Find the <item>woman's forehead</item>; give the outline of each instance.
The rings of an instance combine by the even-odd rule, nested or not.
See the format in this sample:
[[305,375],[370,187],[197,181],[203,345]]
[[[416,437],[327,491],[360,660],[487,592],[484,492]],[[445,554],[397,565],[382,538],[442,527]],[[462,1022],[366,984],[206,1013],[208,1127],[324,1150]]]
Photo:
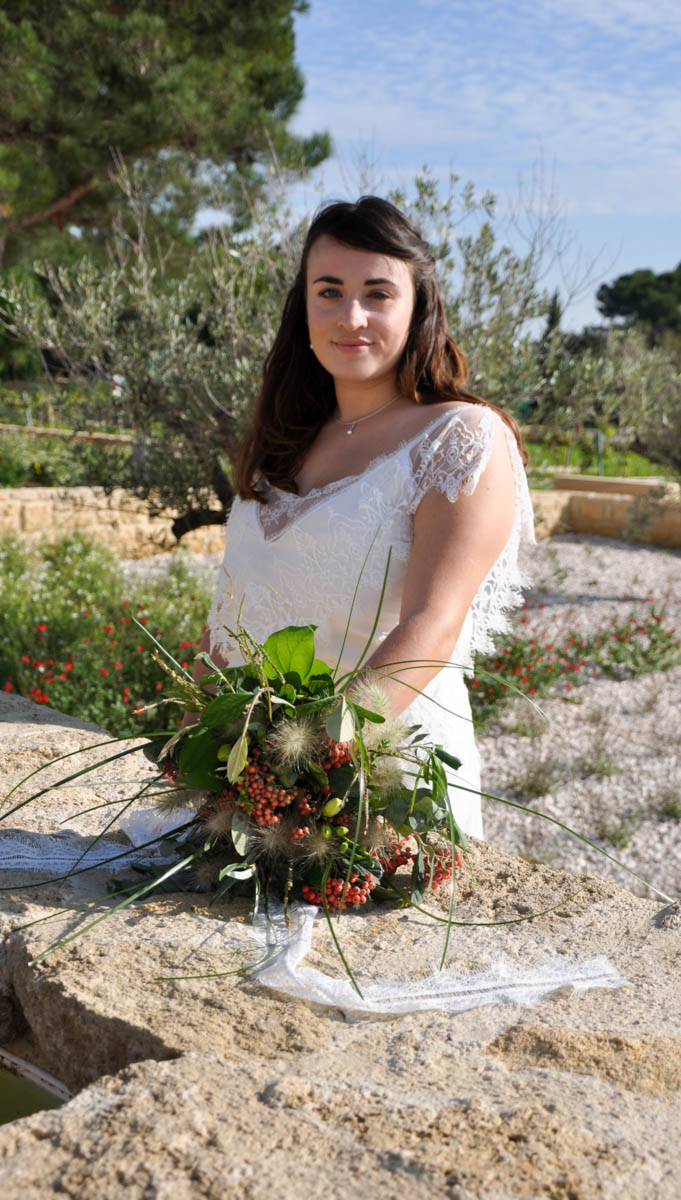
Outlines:
[[307,262],[307,278],[310,283],[320,276],[332,276],[344,282],[366,282],[370,280],[391,280],[399,284],[412,277],[408,263],[403,260],[377,252],[349,246],[327,235],[321,235],[311,246]]

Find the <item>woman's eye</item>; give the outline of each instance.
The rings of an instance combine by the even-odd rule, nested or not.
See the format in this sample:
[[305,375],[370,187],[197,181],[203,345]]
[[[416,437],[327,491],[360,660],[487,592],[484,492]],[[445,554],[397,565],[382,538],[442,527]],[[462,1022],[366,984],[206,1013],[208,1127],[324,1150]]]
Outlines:
[[389,299],[389,294],[383,291],[377,290],[370,293],[370,298],[382,300]]
[[319,292],[320,297],[327,298],[335,298],[340,294],[338,289],[333,287],[328,287]]

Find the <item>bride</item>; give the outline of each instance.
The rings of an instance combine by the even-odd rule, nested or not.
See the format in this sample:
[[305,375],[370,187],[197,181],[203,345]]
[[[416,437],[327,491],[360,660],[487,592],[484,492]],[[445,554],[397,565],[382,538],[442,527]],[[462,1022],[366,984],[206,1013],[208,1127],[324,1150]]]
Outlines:
[[[405,216],[385,199],[367,195],[355,203],[335,202],[319,210],[307,234],[298,273],[284,305],[280,327],[266,362],[252,424],[241,448],[236,495],[227,523],[225,555],[203,645],[221,666],[242,661],[229,632],[242,601],[241,622],[259,642],[283,625],[315,624],[317,654],[344,672],[355,668],[366,646],[362,667],[380,683],[392,717],[424,727],[430,738],[462,760],[460,771],[450,774],[450,803],[457,822],[468,833],[482,837],[479,766],[464,675],[471,672],[474,652],[490,648],[490,634],[507,628],[507,612],[520,601],[519,544],[533,539],[532,514],[518,429],[510,415],[466,391],[467,362],[448,332],[429,246]],[[387,582],[378,625],[372,633],[387,568]]]

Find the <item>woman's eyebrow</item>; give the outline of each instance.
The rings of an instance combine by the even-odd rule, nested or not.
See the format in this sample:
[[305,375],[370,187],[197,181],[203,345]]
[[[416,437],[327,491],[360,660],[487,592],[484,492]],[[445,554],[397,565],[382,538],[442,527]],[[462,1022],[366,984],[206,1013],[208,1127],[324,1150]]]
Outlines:
[[[396,287],[397,286],[393,280],[386,278],[372,278],[364,281],[365,286],[385,285],[386,284]],[[329,275],[323,275],[313,280],[313,285],[322,282],[341,285],[344,281],[340,278]]]

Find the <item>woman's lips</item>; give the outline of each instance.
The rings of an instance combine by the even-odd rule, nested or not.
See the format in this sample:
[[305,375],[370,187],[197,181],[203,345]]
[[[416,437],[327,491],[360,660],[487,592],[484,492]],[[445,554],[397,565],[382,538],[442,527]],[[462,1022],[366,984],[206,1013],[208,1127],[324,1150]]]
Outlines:
[[335,347],[343,352],[350,353],[357,353],[370,347],[371,343],[366,341],[357,340],[353,341],[335,341],[333,344]]

